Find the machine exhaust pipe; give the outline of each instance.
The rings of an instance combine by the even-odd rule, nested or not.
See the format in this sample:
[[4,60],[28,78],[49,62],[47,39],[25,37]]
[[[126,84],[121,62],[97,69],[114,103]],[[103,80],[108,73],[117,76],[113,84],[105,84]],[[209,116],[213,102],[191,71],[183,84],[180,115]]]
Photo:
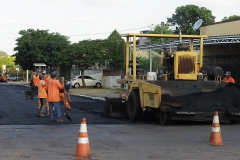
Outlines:
[[179,32],[179,41],[181,45],[182,43],[182,36],[181,31],[179,27],[176,27],[176,28]]

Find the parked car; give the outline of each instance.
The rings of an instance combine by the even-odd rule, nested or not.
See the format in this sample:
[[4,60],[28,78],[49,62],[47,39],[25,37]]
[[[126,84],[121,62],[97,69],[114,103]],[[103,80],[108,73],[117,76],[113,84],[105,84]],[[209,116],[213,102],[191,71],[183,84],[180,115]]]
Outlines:
[[7,79],[8,81],[12,81],[14,77],[13,77],[9,75],[8,75]]
[[[97,80],[90,76],[84,76],[84,78],[86,86],[92,86],[97,88],[101,88],[102,86],[102,82],[101,80]],[[82,82],[82,78],[81,75],[77,75],[77,76],[72,77],[71,82],[72,87],[75,88],[80,88],[78,87],[83,86]]]
[[21,81],[22,79],[22,77],[13,77],[12,80],[15,81]]

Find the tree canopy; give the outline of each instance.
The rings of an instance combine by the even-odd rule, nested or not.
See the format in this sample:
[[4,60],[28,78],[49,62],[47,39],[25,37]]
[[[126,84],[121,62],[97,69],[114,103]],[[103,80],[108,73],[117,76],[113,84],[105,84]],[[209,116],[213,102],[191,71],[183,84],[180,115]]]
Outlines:
[[117,31],[118,30],[114,30],[109,36],[106,40],[105,47],[106,45],[106,52],[104,52],[104,59],[108,61],[109,65],[109,69],[123,69],[124,67],[125,48],[125,44],[124,40],[121,36]]
[[[158,25],[153,29],[155,30],[151,30],[150,29],[149,34],[161,34],[162,27],[159,25]],[[163,34],[171,34],[173,33],[172,29],[169,28],[169,24],[164,24],[163,29]],[[150,38],[150,42],[146,44],[156,44],[161,42],[161,38]],[[164,37],[163,42],[167,42],[171,40],[172,39],[166,38],[165,39]]]
[[61,59],[64,63],[65,66],[70,66],[73,64],[78,68],[81,70],[84,70],[90,67],[96,63],[102,63],[103,60],[102,57],[104,51],[103,46],[102,44],[103,40],[83,40],[78,43],[74,43],[65,48],[62,53],[62,57]]
[[0,51],[0,57],[8,56],[8,54],[6,52],[2,51]]
[[238,15],[231,15],[233,16],[225,17],[221,20],[224,21],[236,20],[240,20],[240,16]]
[[62,50],[66,48],[70,43],[68,40],[68,37],[60,35],[59,33],[48,33],[48,30],[39,30],[30,29],[26,30],[22,30],[18,32],[21,36],[20,38],[16,39],[16,46],[13,50],[17,52],[13,55],[16,57],[15,62],[15,63],[20,65],[24,70],[31,69],[33,68],[33,63],[44,63],[48,66],[50,66],[56,68],[56,66],[60,65],[59,57]]
[[[201,32],[198,30],[194,31],[193,28],[194,23],[198,20],[201,19],[202,19],[204,24],[210,24],[215,22],[215,16],[212,15],[212,11],[204,7],[199,7],[195,5],[187,5],[185,6],[177,7],[175,11],[175,14],[172,14],[172,17],[168,18],[167,17],[167,21],[170,25],[175,27],[176,26],[180,27],[182,34],[198,34]],[[176,33],[176,30],[175,31]]]
[[103,63],[103,55],[104,53],[103,40],[84,40],[77,43],[75,43],[70,45],[63,50],[61,56],[60,60],[61,60],[63,65],[66,66],[68,66],[75,65],[77,69],[81,70],[83,83],[83,86],[85,86],[85,82],[83,78],[83,74],[86,69],[96,64],[96,63],[100,64]]
[[4,55],[6,56],[1,56],[0,59],[0,67],[1,69],[3,65],[6,65],[6,71],[4,72],[9,73],[10,73],[14,71],[15,71],[15,62],[14,64],[15,57],[10,57],[12,56]]

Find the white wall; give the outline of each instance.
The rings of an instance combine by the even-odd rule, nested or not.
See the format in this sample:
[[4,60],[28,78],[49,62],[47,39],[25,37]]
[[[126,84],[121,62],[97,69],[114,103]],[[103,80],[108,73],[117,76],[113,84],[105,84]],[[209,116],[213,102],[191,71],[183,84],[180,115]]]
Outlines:
[[90,76],[97,80],[102,80],[103,74],[103,72],[98,72],[100,73],[87,74],[84,73],[85,76]]
[[118,85],[117,80],[120,80],[121,78],[121,76],[103,76],[102,79],[102,87],[105,88],[115,89],[119,89],[121,88],[121,84],[119,84]]
[[[97,80],[102,80],[103,75],[103,71],[102,70],[98,71],[100,70],[85,70],[84,72],[84,76],[90,76],[96,79]],[[81,76],[81,71],[80,74]]]

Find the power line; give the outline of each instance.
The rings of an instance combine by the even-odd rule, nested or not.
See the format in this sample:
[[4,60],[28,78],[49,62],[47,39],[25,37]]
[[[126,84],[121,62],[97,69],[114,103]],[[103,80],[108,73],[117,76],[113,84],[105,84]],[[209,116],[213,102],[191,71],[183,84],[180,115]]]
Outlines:
[[[82,36],[93,35],[108,34],[113,32],[103,32],[101,33],[92,33],[77,35],[62,35],[65,36]],[[146,28],[149,28],[149,26],[145,26],[145,27],[136,28],[123,30],[117,32],[120,32],[134,30]],[[0,32],[0,34],[7,34],[18,35],[19,37],[19,34],[12,33]]]
[[[113,33],[111,32],[102,32],[104,33],[99,33],[89,34],[75,35],[66,35],[69,36],[80,36],[93,35],[106,34]],[[147,28],[147,25],[146,27],[142,27],[138,28],[130,29],[118,31],[119,32],[127,31],[140,29]]]
[[12,33],[0,32],[2,34],[9,34],[16,35],[20,35],[18,34]]

